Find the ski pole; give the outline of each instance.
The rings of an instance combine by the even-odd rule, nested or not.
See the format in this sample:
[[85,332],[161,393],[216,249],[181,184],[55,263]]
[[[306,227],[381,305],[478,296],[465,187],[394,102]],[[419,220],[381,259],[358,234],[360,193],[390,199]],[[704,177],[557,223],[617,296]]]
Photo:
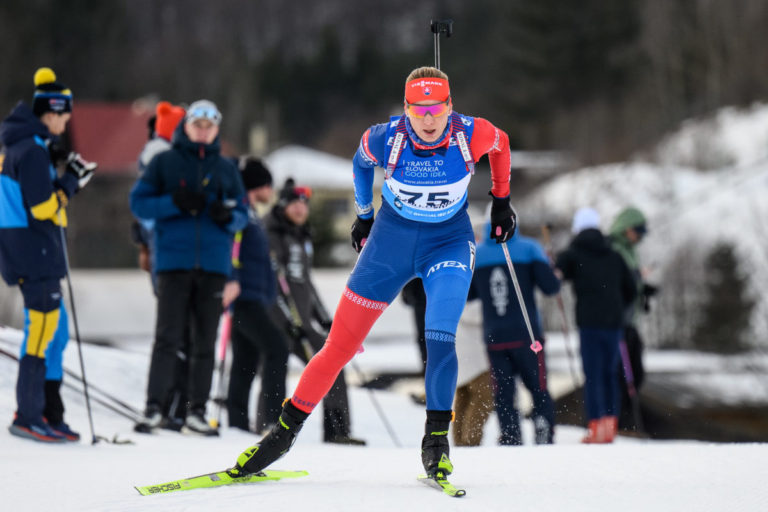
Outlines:
[[[558,293],[556,296],[556,301],[562,320],[562,329],[565,347],[568,359],[569,367],[575,389],[580,386],[576,370],[574,364],[575,358],[571,348],[570,339],[570,330],[563,299],[562,294]],[[550,240],[550,227],[545,224],[542,228],[542,234],[549,259],[552,260],[552,254]]]
[[627,389],[629,395],[636,427],[639,431],[644,432],[645,430],[643,424],[640,407],[639,398],[634,382],[634,377],[626,341],[623,338],[620,342],[619,346]]
[[82,349],[82,343],[80,335],[76,312],[72,285],[70,275],[70,269],[66,239],[62,219],[60,211],[58,215],[60,227],[60,233],[65,265],[65,272],[72,316],[81,370],[84,394],[92,439],[92,445],[95,445],[98,441],[94,428],[93,419],[87,381],[85,371]]
[[[139,410],[116,396],[97,386],[90,382],[89,386],[89,390],[103,395],[103,400],[109,400],[126,411],[126,413],[131,414],[137,417],[142,417],[143,413]],[[82,376],[65,367],[63,367],[64,374],[82,383]],[[10,353],[1,348],[0,349],[0,354],[5,355],[10,357]],[[99,403],[99,396],[91,396],[96,403]],[[15,346],[9,343],[8,343],[9,346]],[[65,386],[68,382],[64,382]]]
[[227,310],[223,312],[221,319],[221,330],[219,342],[218,361],[219,365],[218,372],[218,379],[217,392],[213,402],[217,407],[217,412],[216,417],[210,420],[211,426],[215,428],[219,427],[221,423],[221,417],[223,405],[226,401],[226,395],[224,392],[224,378],[226,362],[227,347],[231,337],[232,319],[231,311]]
[[[368,388],[369,396],[373,405],[387,432],[394,444],[398,448],[402,446],[399,440],[379,403],[374,394],[372,389]],[[314,356],[314,351],[311,346],[308,339],[304,336],[302,336],[300,342],[308,361]],[[357,375],[361,382],[363,382],[364,375],[354,359],[350,361],[352,369],[357,373]]]
[[[139,415],[133,415],[121,409],[105,400],[98,397],[93,397],[93,401],[109,410],[134,422],[138,421]],[[20,358],[16,355],[0,347],[0,355],[7,357],[18,363]],[[67,381],[63,381],[62,383],[65,388],[75,391],[81,391],[78,387]],[[97,436],[97,438],[101,438],[101,436]]]
[[434,52],[435,68],[440,69],[440,43],[439,41],[441,33],[445,33],[446,37],[450,37],[452,34],[453,19],[445,19],[443,20],[432,20],[430,25],[431,31],[434,35]]
[[508,249],[506,241],[501,243],[506,261],[513,283],[520,306],[529,335],[531,342],[530,349],[534,352],[538,354],[543,348],[540,342],[535,339],[522,293],[520,287]]
[[[399,448],[402,446],[393,428],[388,420],[375,395],[373,390],[369,387],[368,388],[369,396],[374,407],[390,437],[396,447]],[[356,362],[352,359],[351,365],[357,374],[359,379],[363,380],[363,374]]]

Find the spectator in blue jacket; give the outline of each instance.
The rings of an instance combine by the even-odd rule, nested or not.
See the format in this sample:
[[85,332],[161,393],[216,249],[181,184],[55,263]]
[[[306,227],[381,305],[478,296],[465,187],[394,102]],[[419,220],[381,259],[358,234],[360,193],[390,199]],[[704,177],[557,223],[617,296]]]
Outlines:
[[[478,246],[474,273],[468,298],[482,300],[484,336],[491,367],[495,405],[500,427],[499,443],[503,445],[522,445],[519,413],[515,405],[516,379],[519,376],[533,398],[533,418],[536,444],[552,444],[554,436],[555,417],[553,402],[547,388],[544,350],[536,353],[529,348],[531,343],[528,332],[501,246],[487,236]],[[507,243],[536,340],[544,343],[543,334],[533,292],[537,286],[545,295],[554,295],[560,290],[560,284],[543,249],[537,241],[520,235],[518,230]]]
[[247,218],[243,185],[234,163],[220,155],[219,127],[222,117],[215,104],[204,99],[193,103],[174,133],[171,149],[161,153],[151,160],[144,174],[131,191],[130,202],[132,211],[139,219],[155,219],[154,236],[158,282],[158,299],[156,331],[149,373],[145,417],[137,426],[138,431],[148,431],[159,426],[163,418],[161,407],[173,383],[177,351],[184,337],[185,326],[192,321],[189,361],[189,399],[183,432],[218,436],[218,431],[205,420],[206,405],[210,391],[214,361],[214,351],[224,285],[231,270],[231,251],[234,233],[246,226]]
[[[35,90],[31,107],[21,101],[0,126],[0,139],[5,147],[5,155],[0,155],[0,271],[8,286],[20,286],[24,302],[25,324],[16,390],[17,406],[16,416],[9,428],[11,434],[43,442],[77,441],[79,437],[63,420],[64,409],[59,392],[62,380],[62,354],[68,340],[68,327],[61,292],[60,281],[67,273],[65,236],[64,229],[67,225],[65,207],[74,194],[90,180],[95,164],[83,161],[77,154],[64,152],[57,147],[58,136],[64,133],[72,111],[72,94],[69,88],[56,81],[56,76],[50,68],[39,68],[34,77]],[[66,172],[59,177],[56,167],[57,161],[66,159]]]
[[252,383],[261,365],[261,386],[256,412],[256,431],[260,432],[276,424],[282,409],[282,402],[286,395],[286,377],[289,352],[288,343],[279,327],[274,323],[272,311],[276,304],[277,294],[277,281],[270,255],[269,241],[264,225],[257,212],[257,205],[269,203],[273,196],[272,178],[269,171],[259,159],[247,158],[240,162],[240,168],[249,203],[249,223],[244,229],[236,234],[232,255],[233,271],[229,282],[225,285],[223,307],[233,307],[231,338],[232,356],[227,403],[229,426],[249,430],[248,405]]
[[[166,101],[160,101],[156,106],[154,115],[150,121],[150,132],[148,140],[140,153],[138,161],[139,180],[144,173],[153,157],[159,153],[170,149],[173,134],[185,115],[184,107],[173,105]],[[154,294],[157,295],[157,285],[154,261],[155,257],[153,243],[153,233],[154,221],[150,219],[141,221],[137,220],[132,226],[132,238],[139,248],[138,264],[141,269],[149,272]]]

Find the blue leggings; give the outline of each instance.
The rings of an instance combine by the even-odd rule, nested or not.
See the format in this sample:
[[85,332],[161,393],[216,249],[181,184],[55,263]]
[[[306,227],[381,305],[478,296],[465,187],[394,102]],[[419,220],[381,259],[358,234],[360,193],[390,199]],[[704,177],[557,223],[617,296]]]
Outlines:
[[[55,332],[53,338],[49,343],[45,351],[45,363],[46,367],[45,380],[61,381],[63,377],[63,354],[69,340],[69,331],[67,309],[62,298],[59,310],[59,321]],[[26,354],[27,344],[27,337],[26,334],[20,348],[20,358]],[[25,307],[25,332],[28,332],[29,318],[29,311]]]
[[442,223],[421,223],[402,218],[385,202],[375,220],[371,234],[347,283],[347,287],[358,296],[380,302],[391,303],[406,283],[416,276],[422,278],[426,295],[425,332],[427,355],[425,385],[428,410],[451,410],[456,386],[458,366],[455,350],[455,334],[465,303],[473,272],[475,249],[474,236],[468,215],[463,210]]
[[618,373],[620,355],[619,344],[622,334],[620,329],[609,329],[581,328],[579,331],[580,335],[581,353],[585,378],[584,393],[584,400],[587,418],[589,420],[599,419],[605,416],[617,416],[619,412],[619,396]]

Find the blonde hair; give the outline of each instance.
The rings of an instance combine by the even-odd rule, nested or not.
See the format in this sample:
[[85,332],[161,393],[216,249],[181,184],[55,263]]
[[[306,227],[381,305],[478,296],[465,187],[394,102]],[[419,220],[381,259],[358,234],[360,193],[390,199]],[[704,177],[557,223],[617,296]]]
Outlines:
[[411,71],[406,80],[406,83],[416,79],[427,78],[440,78],[445,80],[449,80],[447,74],[440,70],[434,67],[427,66],[423,66],[415,69]]

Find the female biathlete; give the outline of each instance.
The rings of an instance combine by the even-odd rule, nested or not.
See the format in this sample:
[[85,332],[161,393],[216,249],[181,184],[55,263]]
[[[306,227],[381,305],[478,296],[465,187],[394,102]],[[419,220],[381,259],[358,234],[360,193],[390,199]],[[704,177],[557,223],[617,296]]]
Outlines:
[[[492,184],[491,236],[499,243],[506,241],[515,232],[516,216],[509,202],[510,154],[507,134],[484,119],[469,117],[453,112],[448,76],[437,68],[421,67],[411,72],[405,83],[404,115],[391,118],[389,122],[373,126],[364,133],[353,161],[357,218],[351,230],[352,245],[360,255],[337,307],[331,329],[323,347],[306,366],[294,394],[285,404],[278,423],[259,443],[243,452],[230,472],[233,476],[258,472],[286,453],[293,443],[305,420],[329,390],[340,371],[357,352],[374,323],[407,282],[416,277],[422,278],[427,298],[425,333],[428,352],[425,380],[427,406],[425,434],[422,441],[422,461],[428,476],[447,475],[453,470],[449,457],[448,433],[458,368],[455,350],[455,334],[465,303],[473,271],[475,248],[473,232],[467,212],[467,188],[477,160],[484,154],[489,154]],[[382,205],[374,222],[372,199],[375,166],[386,169]]]

